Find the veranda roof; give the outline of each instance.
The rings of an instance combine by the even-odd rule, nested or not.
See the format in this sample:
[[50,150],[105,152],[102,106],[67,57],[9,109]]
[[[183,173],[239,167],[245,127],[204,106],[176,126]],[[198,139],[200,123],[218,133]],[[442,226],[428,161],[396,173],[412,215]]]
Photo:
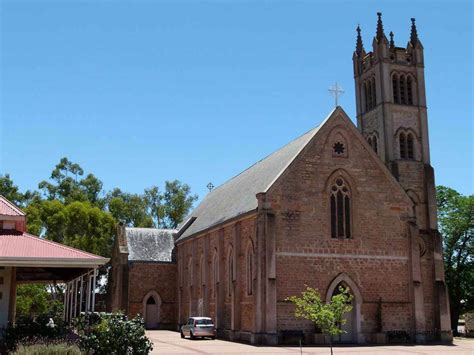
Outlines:
[[5,266],[32,267],[30,266],[49,267],[78,268],[90,268],[105,264],[108,259],[51,241],[23,232],[14,230],[0,230],[0,265]]

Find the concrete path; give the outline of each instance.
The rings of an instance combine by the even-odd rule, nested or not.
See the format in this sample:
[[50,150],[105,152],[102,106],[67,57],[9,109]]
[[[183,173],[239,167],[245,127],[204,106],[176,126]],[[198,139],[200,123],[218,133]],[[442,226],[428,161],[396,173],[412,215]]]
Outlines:
[[[292,354],[297,355],[301,353],[299,347],[295,347],[281,346],[277,347],[255,346],[219,340],[199,340],[181,339],[179,332],[163,331],[147,331],[147,336],[154,342],[154,349],[152,354],[231,354],[239,355],[252,354]],[[415,355],[474,355],[474,340],[461,340],[456,339],[453,345],[449,346],[445,345],[408,345],[404,346],[400,345],[386,346],[356,346],[334,347],[334,355],[344,355],[351,354],[364,355],[368,354],[373,355],[385,354],[390,355],[406,354]],[[330,351],[329,347],[303,347],[302,354],[324,354],[329,355]]]

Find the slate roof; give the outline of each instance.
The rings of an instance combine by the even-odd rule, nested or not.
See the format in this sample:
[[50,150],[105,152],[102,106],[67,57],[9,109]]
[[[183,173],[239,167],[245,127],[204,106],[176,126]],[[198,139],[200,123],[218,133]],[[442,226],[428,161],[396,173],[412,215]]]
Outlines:
[[125,227],[125,236],[129,255],[128,258],[129,261],[151,261],[172,262],[172,253],[174,246],[174,235],[177,230],[166,229],[144,228],[137,228]]
[[[281,175],[300,152],[309,142],[324,124],[333,114],[337,109],[336,107],[321,124],[256,163],[238,175],[211,191],[197,207],[179,227],[180,235],[176,242],[178,242],[204,230],[220,224],[223,222],[249,212],[257,209],[257,203],[256,194],[262,192],[266,192],[276,179]],[[189,224],[194,217],[195,221]]]

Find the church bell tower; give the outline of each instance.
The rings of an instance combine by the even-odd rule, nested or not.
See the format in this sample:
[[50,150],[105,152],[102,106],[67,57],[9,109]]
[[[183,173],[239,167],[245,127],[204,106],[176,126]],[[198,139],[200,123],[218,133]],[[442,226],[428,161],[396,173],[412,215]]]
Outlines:
[[358,128],[371,146],[404,188],[415,204],[417,223],[421,230],[437,230],[434,172],[430,164],[430,157],[425,88],[423,47],[419,39],[414,17],[411,21],[411,34],[406,47],[396,47],[394,39],[394,35],[391,31],[388,40],[384,32],[381,13],[377,13],[378,17],[375,36],[372,42],[372,51],[366,52],[363,45],[360,26],[357,27],[357,39],[353,59],[356,99],[357,120]]

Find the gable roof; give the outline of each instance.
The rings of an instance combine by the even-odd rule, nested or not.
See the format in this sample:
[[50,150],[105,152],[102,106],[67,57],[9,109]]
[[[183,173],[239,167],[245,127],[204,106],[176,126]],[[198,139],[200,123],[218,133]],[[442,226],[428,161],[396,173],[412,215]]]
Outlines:
[[29,234],[14,230],[6,230],[4,229],[0,231],[0,264],[4,265],[27,266],[33,266],[37,265],[53,267],[76,267],[80,266],[87,267],[95,267],[106,263],[109,259],[89,253],[58,243]]
[[197,207],[179,227],[177,243],[197,233],[222,223],[228,220],[247,213],[256,210],[257,206],[257,201],[256,194],[262,192],[266,192],[277,178],[282,174],[303,149],[311,140],[330,117],[332,117],[337,110],[343,110],[338,107],[331,112],[321,124],[256,163],[238,175],[211,191]]
[[149,261],[172,262],[172,253],[174,246],[174,235],[177,230],[166,229],[144,228],[137,228],[125,227],[125,236],[129,255],[128,256],[128,261]]
[[0,194],[0,215],[3,216],[15,217],[20,216],[25,216],[25,213],[4,197]]

